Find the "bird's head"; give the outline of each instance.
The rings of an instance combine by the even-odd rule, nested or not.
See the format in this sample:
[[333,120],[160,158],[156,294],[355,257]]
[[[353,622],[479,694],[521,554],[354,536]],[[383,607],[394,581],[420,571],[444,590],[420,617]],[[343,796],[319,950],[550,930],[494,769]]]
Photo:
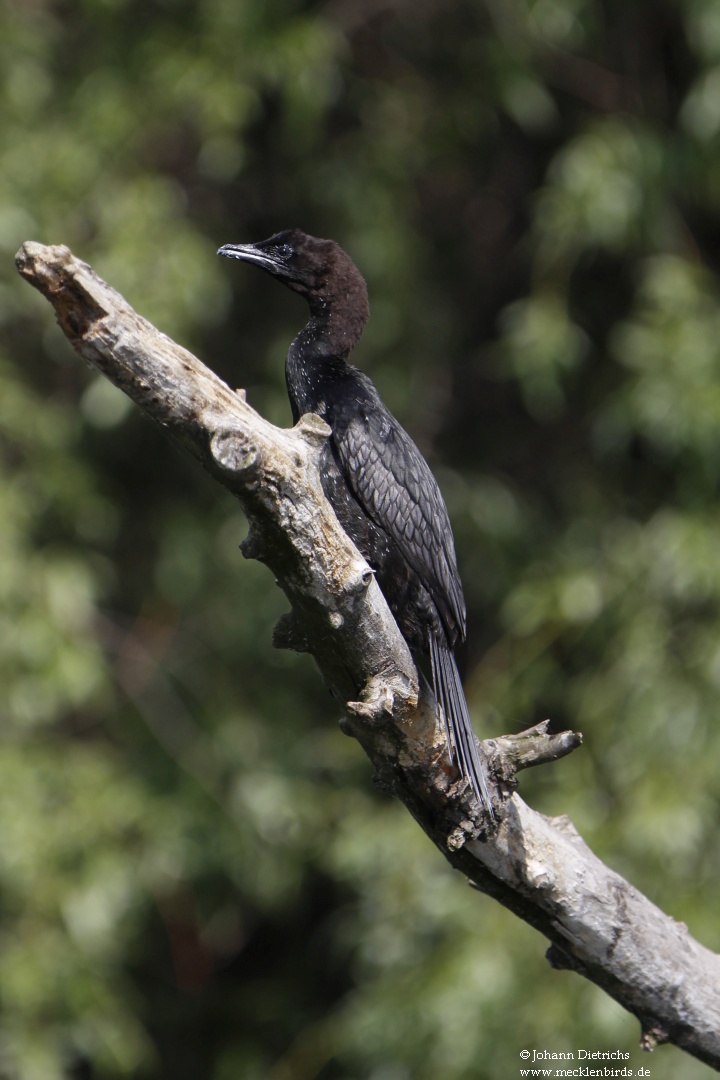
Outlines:
[[366,321],[368,309],[367,291],[364,279],[350,257],[335,241],[313,237],[296,228],[280,231],[267,239],[253,244],[228,244],[219,248],[218,254],[255,264],[271,274],[292,290],[304,296],[314,314],[330,313],[333,308],[353,306],[357,315]]

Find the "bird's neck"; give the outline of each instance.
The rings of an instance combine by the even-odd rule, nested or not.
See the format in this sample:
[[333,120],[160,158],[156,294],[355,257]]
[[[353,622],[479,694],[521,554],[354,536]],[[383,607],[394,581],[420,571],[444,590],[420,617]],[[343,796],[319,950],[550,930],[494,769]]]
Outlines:
[[326,410],[328,384],[348,369],[347,358],[359,340],[368,315],[362,312],[343,312],[327,306],[312,311],[308,322],[292,343],[286,360],[286,381],[295,423],[304,412],[316,412],[324,417]]

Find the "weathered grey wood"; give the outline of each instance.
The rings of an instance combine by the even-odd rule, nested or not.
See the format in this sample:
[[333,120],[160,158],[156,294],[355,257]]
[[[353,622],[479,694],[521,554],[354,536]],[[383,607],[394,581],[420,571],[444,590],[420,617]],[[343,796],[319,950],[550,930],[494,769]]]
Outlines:
[[276,628],[276,644],[312,652],[331,691],[346,704],[343,729],[358,738],[374,764],[377,783],[401,800],[451,863],[465,873],[473,886],[494,897],[540,931],[552,942],[548,957],[555,967],[572,969],[597,983],[641,1021],[645,1049],[668,1040],[720,1069],[720,958],[693,940],[686,927],[667,916],[592,854],[567,819],[548,819],[529,808],[514,791],[517,770],[561,758],[581,743],[576,733],[549,734],[547,725],[485,742],[498,788],[495,823],[483,819],[449,763],[432,701],[367,565],[342,531],[320,488],[316,464],[318,451],[329,430],[317,417],[304,417],[291,432],[270,425],[193,356],[155,329],[67,248],[26,243],[17,255],[18,272],[53,303],[60,326],[77,350],[200,459],[206,468],[241,501],[251,525],[243,552],[269,565],[291,601],[292,611]]

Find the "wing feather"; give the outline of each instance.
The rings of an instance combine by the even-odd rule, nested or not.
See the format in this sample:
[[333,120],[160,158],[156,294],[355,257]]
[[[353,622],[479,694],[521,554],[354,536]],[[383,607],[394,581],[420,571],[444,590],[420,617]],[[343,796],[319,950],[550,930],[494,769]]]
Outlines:
[[466,612],[448,513],[437,482],[416,445],[384,405],[371,381],[362,375],[363,399],[350,415],[332,417],[333,439],[343,472],[354,496],[371,519],[391,536],[411,568],[422,580],[436,605],[451,642],[465,636]]

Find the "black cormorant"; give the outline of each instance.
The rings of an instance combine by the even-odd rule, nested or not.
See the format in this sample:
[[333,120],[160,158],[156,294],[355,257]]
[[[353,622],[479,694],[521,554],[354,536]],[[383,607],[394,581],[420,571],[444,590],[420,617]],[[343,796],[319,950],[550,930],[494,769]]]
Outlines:
[[321,462],[322,485],[340,523],[375,572],[380,587],[410,648],[429,657],[437,706],[442,716],[452,759],[486,808],[492,812],[483,762],[475,741],[453,649],[466,638],[466,610],[447,509],[436,481],[418,448],[385,406],[370,378],[346,361],[361,335],[369,314],[366,282],[346,252],[336,242],[313,237],[293,228],[254,244],[222,246],[218,254],[256,264],[307,300],[311,316],[292,344],[286,360],[286,380],[294,423],[305,413],[318,414],[332,429]]

